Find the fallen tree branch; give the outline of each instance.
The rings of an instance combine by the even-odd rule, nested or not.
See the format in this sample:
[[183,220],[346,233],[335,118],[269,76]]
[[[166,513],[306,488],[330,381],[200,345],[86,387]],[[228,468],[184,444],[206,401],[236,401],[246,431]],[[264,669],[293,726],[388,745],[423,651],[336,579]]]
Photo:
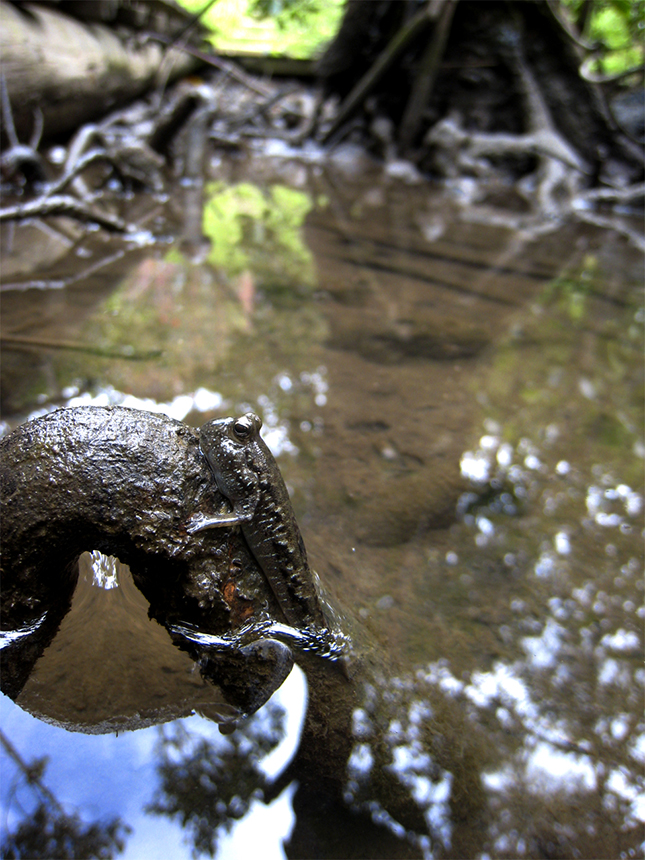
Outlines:
[[[0,51],[17,132],[24,138],[36,105],[41,105],[44,117],[44,127],[48,137],[71,133],[82,124],[140,96],[155,86],[160,64],[166,52],[161,45],[124,38],[123,32],[98,21],[87,24],[61,12],[55,4],[33,4],[28,6],[28,14],[17,5],[2,0],[2,26],[0,30]],[[178,55],[172,70],[173,79],[191,72],[197,66],[194,60],[185,52]],[[153,3],[150,7],[152,17],[156,14]]]
[[79,176],[79,174],[92,164],[101,161],[110,161],[106,151],[101,147],[95,147],[79,157],[69,168],[66,164],[64,171],[58,179],[50,183],[46,188],[43,196],[48,197],[53,197],[60,194],[66,186]]
[[637,200],[642,200],[645,196],[645,183],[641,182],[624,188],[593,188],[578,196],[586,201],[602,201],[616,203],[628,203]]
[[578,219],[585,222],[606,230],[612,230],[619,234],[625,236],[640,252],[645,252],[645,239],[641,231],[635,229],[617,216],[608,216],[583,210],[578,210],[575,214]]

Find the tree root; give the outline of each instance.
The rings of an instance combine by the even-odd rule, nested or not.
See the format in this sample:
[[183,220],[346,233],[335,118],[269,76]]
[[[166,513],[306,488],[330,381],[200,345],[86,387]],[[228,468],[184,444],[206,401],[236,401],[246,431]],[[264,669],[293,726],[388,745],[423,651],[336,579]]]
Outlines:
[[45,217],[53,215],[66,215],[87,223],[95,223],[111,232],[128,233],[134,233],[138,228],[126,222],[118,216],[97,210],[68,195],[47,196],[47,194],[33,200],[0,209],[0,222],[22,220]]

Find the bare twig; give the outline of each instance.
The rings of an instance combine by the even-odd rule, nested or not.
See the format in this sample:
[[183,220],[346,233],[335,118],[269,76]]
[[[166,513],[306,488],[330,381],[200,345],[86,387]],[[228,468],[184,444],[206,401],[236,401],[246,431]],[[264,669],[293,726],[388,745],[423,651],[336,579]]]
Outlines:
[[30,139],[29,146],[35,152],[40,142],[42,136],[44,125],[44,115],[39,106],[34,111],[34,123]]
[[[224,72],[257,94],[266,97],[271,95],[269,88],[261,85],[240,69],[237,65],[232,62],[204,52],[187,45],[180,48],[173,45],[178,50],[181,50],[209,65],[213,66]],[[171,39],[160,34],[154,33],[149,33],[148,37],[154,41],[158,41],[166,45],[172,45],[173,43]]]
[[96,147],[78,158],[75,163],[65,169],[62,175],[56,180],[48,185],[45,191],[45,196],[50,197],[58,194],[84,170],[93,163],[100,160],[110,160],[105,150],[100,147]]
[[645,75],[645,65],[640,65],[615,74],[602,74],[591,71],[592,64],[595,60],[595,57],[589,57],[584,61],[580,67],[580,73],[581,77],[591,83],[600,84],[615,84],[627,78],[638,75],[642,79]]
[[591,189],[578,196],[585,200],[604,201],[619,203],[628,203],[634,200],[645,198],[645,183],[638,183],[624,188],[609,188],[607,187]]
[[608,230],[613,230],[621,235],[625,236],[638,250],[645,253],[645,239],[640,231],[633,229],[620,218],[616,216],[606,216],[584,210],[580,210],[575,212],[576,217],[580,220],[598,227]]
[[5,133],[11,147],[15,147],[19,146],[19,142],[16,131],[5,79],[4,74],[0,74],[0,82],[2,102],[2,113]]
[[282,88],[276,93],[272,94],[262,101],[254,105],[234,120],[230,125],[230,129],[238,129],[246,123],[252,121],[258,116],[263,114],[267,111],[283,98],[297,91],[297,88],[290,86]]
[[587,16],[591,8],[589,3],[583,4],[583,16],[581,21],[579,21],[579,33],[562,13],[562,4],[553,0],[547,0],[547,7],[553,19],[568,39],[579,48],[586,52],[597,50],[598,44],[587,40],[583,34],[585,29]]
[[26,778],[28,783],[36,788],[42,796],[58,814],[64,814],[64,809],[50,790],[42,781],[42,772],[45,759],[36,760],[30,766],[21,756],[5,734],[0,730],[0,742],[9,756],[14,762]]
[[175,36],[169,47],[177,47],[180,42],[185,38],[201,19],[218,0],[207,0],[206,4],[197,12],[192,16],[184,27]]
[[46,179],[47,173],[46,166],[37,150],[43,130],[43,113],[38,107],[34,112],[34,124],[29,144],[21,144],[16,131],[4,74],[0,74],[0,93],[2,105],[2,117],[9,146],[2,154],[0,161],[2,168],[12,174],[20,172],[25,173],[24,168],[29,167],[34,176],[42,180]]

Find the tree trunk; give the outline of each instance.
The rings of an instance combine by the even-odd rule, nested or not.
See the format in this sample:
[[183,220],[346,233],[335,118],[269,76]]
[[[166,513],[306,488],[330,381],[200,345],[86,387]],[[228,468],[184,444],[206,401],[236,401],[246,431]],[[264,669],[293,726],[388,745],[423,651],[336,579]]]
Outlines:
[[[559,24],[545,0],[527,0],[523,3],[483,2],[476,0],[445,0],[453,6],[449,13],[444,9],[394,56],[393,52],[420,7],[412,1],[376,3],[350,0],[339,34],[318,63],[318,71],[327,91],[339,94],[344,100],[339,111],[343,121],[362,110],[367,125],[373,116],[387,116],[398,129],[399,153],[422,161],[426,135],[441,119],[457,116],[465,134],[522,134],[531,130],[535,117],[527,97],[525,80],[534,80],[536,93],[543,103],[552,129],[587,167],[587,184],[595,184],[600,179],[618,185],[639,180],[643,172],[643,151],[620,132],[608,114],[601,90],[578,74],[582,56],[567,30]],[[383,56],[391,57],[387,74],[373,81],[374,72],[383,64]],[[371,81],[370,87],[359,90],[359,82]]]
[[[39,4],[23,4],[19,6],[0,0],[0,52],[2,68],[18,137],[24,142],[32,132],[35,111],[42,111],[44,132],[47,138],[71,132],[83,123],[102,116],[119,105],[140,96],[158,82],[160,76],[173,78],[191,71],[197,64],[194,58],[174,50],[167,52],[163,46],[151,41],[140,44],[121,38],[114,29],[102,23],[86,24],[52,7]],[[99,3],[82,3],[81,7],[98,7]]]

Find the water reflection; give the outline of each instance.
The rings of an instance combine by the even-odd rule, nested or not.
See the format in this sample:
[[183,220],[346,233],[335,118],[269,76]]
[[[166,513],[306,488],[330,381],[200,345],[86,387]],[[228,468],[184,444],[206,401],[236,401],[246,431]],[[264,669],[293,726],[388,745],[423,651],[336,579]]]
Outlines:
[[[223,737],[211,720],[197,715],[168,725],[114,735],[78,735],[31,717],[4,697],[0,703],[2,786],[2,857],[114,856],[122,852],[126,860],[148,856],[190,857],[199,854],[225,856],[283,856],[279,846],[294,824],[291,803],[294,785],[274,792],[270,786],[294,754],[304,715],[305,700],[302,674],[295,673],[271,702],[232,737]],[[189,835],[183,828],[182,809],[190,820]],[[31,761],[32,751],[38,749],[40,759]],[[264,794],[272,791],[271,799],[265,802]]]
[[234,821],[241,819],[248,811],[253,800],[261,799],[266,783],[258,767],[259,760],[275,748],[284,735],[283,712],[274,705],[266,708],[261,718],[247,724],[215,746],[210,741],[187,732],[182,724],[175,724],[167,729],[161,729],[154,752],[159,783],[153,799],[146,807],[146,812],[179,821],[193,844],[195,854],[208,854],[213,857],[216,851],[218,832],[230,829]]
[[47,759],[43,758],[28,762],[23,759],[7,737],[0,732],[0,742],[5,752],[17,769],[17,773],[12,790],[14,803],[24,808],[24,803],[18,802],[18,791],[30,787],[36,804],[32,812],[24,815],[5,836],[0,849],[5,858],[60,856],[109,857],[122,852],[130,828],[117,817],[110,820],[94,822],[85,826],[78,814],[68,814],[52,792],[44,783]]

